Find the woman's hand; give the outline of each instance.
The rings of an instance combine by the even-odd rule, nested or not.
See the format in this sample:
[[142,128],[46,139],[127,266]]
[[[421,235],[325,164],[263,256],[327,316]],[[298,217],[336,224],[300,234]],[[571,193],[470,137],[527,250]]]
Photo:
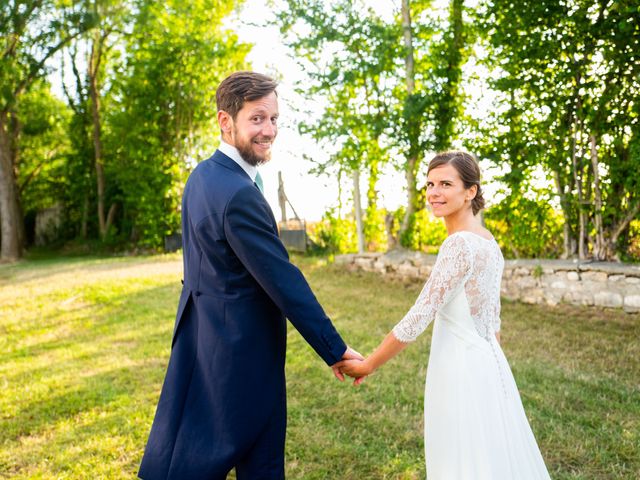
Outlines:
[[353,360],[344,360],[336,364],[340,372],[354,378],[353,384],[356,386],[361,384],[369,374],[373,372],[374,369],[370,366],[370,363],[365,360],[351,359]]
[[337,364],[341,371],[343,373],[358,380],[358,379],[369,375],[374,371],[371,367],[369,362],[365,359],[366,360],[346,360],[342,361]]

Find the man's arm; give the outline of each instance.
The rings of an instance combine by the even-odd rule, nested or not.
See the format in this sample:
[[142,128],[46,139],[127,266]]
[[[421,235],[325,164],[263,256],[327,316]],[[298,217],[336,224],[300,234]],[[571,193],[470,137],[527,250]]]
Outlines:
[[271,217],[269,207],[259,191],[251,185],[239,190],[229,202],[225,214],[224,226],[226,239],[241,262],[299,332],[324,361],[331,366],[341,360],[345,354],[350,355],[344,342],[318,302],[300,270],[289,261],[288,254],[269,220]]

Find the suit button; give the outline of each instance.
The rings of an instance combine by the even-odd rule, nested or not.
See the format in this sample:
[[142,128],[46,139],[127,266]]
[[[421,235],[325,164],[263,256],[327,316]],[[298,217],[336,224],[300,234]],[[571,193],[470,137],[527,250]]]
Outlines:
[[193,292],[194,296],[196,296],[197,297],[201,295],[201,292],[199,291],[195,291]]
[[185,280],[181,279],[181,284],[184,285],[184,281]]

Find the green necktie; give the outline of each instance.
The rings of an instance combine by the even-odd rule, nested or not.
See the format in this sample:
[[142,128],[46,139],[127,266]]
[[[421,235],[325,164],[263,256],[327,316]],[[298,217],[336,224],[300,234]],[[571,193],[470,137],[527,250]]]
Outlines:
[[254,182],[260,191],[264,194],[264,186],[262,178],[259,172],[259,170],[256,174],[256,176]]

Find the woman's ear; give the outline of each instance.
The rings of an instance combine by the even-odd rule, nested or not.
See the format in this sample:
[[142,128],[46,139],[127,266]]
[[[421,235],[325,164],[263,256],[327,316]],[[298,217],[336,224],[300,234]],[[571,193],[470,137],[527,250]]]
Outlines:
[[472,201],[476,196],[477,195],[478,187],[477,185],[472,185],[468,190],[467,188],[468,194],[466,198],[468,201]]

